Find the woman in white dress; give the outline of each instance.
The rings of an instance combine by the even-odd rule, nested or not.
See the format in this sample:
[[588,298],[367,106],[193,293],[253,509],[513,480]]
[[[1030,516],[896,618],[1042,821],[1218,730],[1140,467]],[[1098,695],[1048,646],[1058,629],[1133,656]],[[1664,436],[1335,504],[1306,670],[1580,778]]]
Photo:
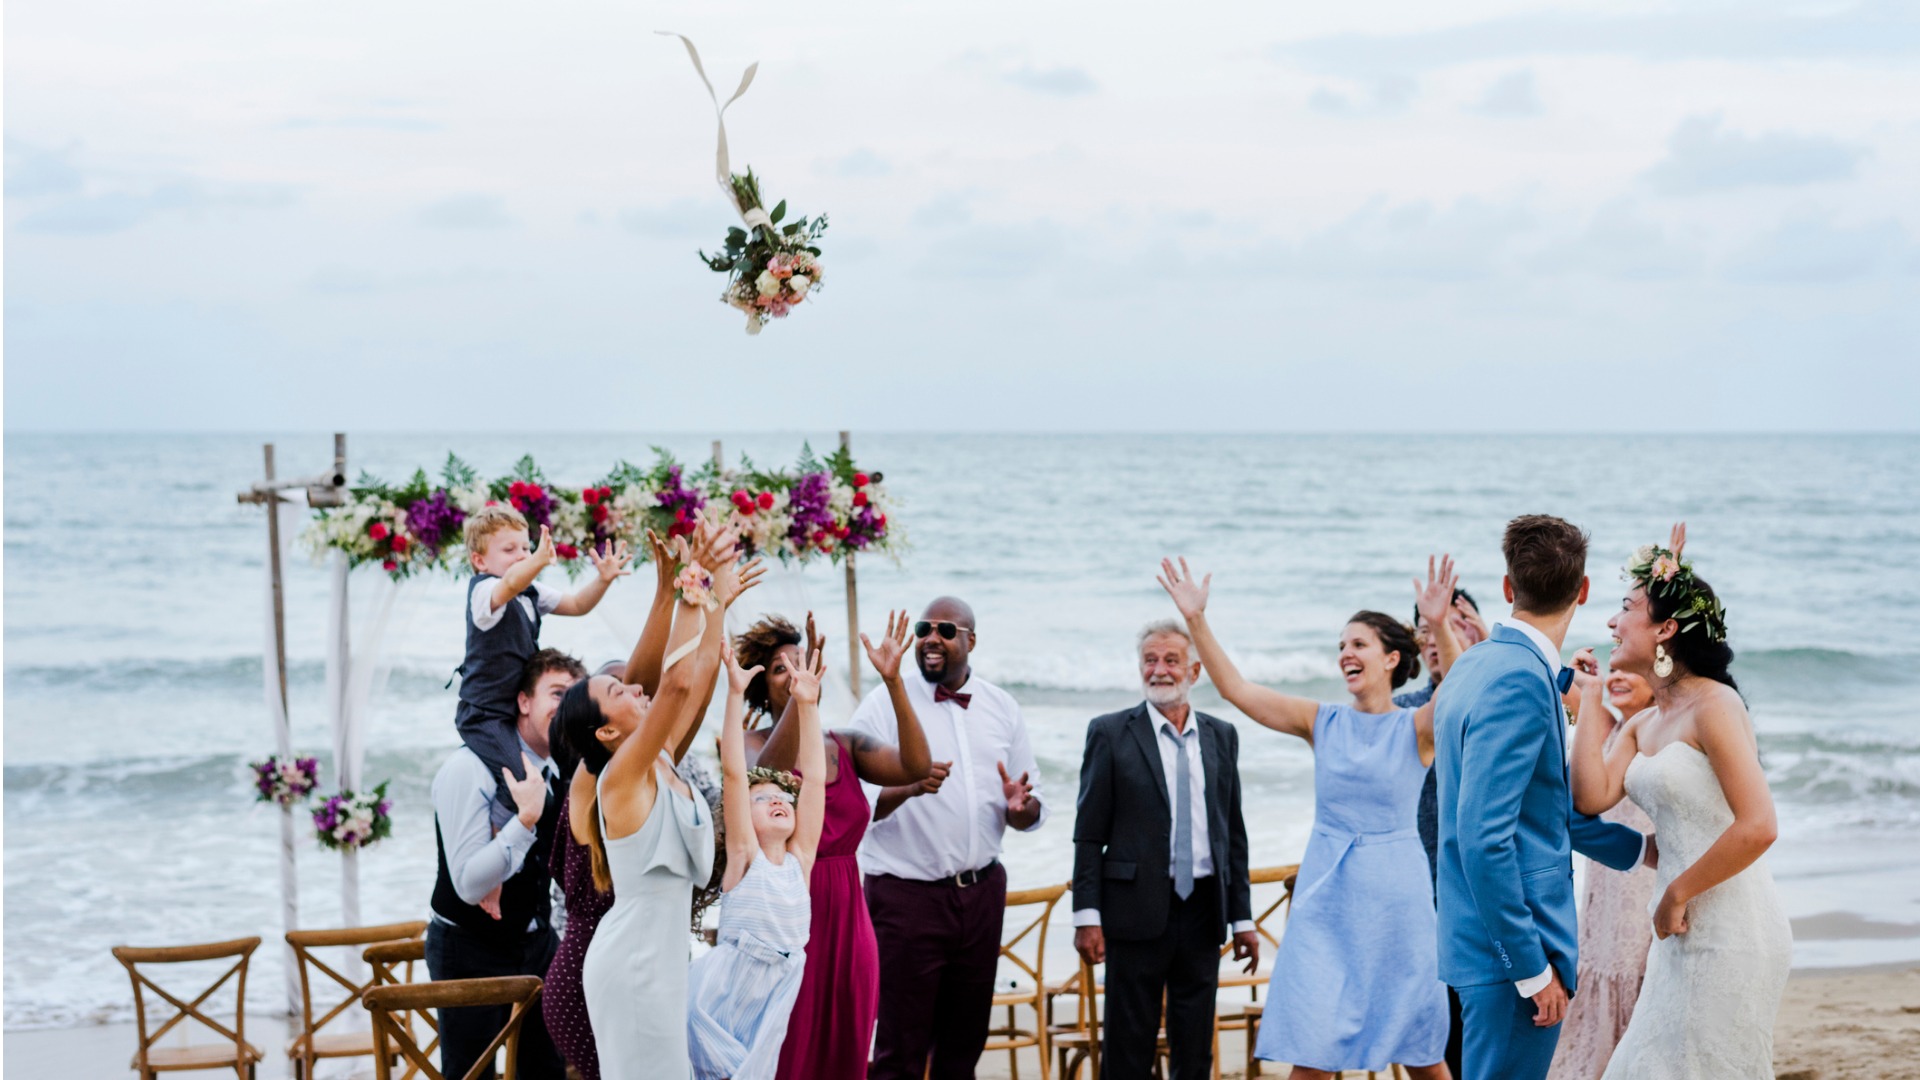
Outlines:
[[572,820],[577,839],[590,850],[596,887],[614,890],[615,902],[600,922],[583,961],[581,980],[603,1080],[686,1080],[689,1076],[686,968],[690,951],[689,921],[694,886],[707,882],[714,857],[713,822],[709,808],[674,771],[671,753],[700,719],[700,706],[720,664],[725,608],[758,578],[757,562],[736,564],[737,538],[732,532],[703,532],[696,546],[679,545],[675,556],[690,568],[683,572],[667,667],[656,698],[609,675],[596,675],[569,688],[555,716],[561,737],[597,778],[591,806],[578,808]]
[[1597,667],[1590,649],[1575,657],[1587,697],[1573,750],[1572,787],[1576,810],[1598,815],[1628,796],[1651,816],[1660,843],[1653,934],[1644,983],[1632,1019],[1603,1076],[1609,1080],[1772,1080],[1772,1030],[1791,962],[1791,932],[1770,873],[1761,858],[1776,836],[1776,818],[1750,721],[1730,671],[1724,609],[1710,587],[1681,558],[1686,528],[1678,525],[1667,548],[1643,547],[1626,569],[1633,586],[1609,625],[1613,631],[1612,667],[1647,678],[1654,691],[1654,705],[1627,722],[1609,750],[1605,745],[1615,725],[1598,702]]

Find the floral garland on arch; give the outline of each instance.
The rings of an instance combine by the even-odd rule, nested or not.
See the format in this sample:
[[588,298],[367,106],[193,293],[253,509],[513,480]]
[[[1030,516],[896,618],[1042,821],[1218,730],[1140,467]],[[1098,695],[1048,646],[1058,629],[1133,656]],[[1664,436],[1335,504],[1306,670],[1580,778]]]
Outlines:
[[879,473],[862,471],[844,447],[821,459],[806,445],[791,469],[763,470],[744,457],[738,470],[719,469],[711,463],[690,469],[656,446],[654,463],[646,468],[622,461],[588,485],[551,483],[531,455],[522,457],[508,475],[485,481],[470,465],[450,453],[436,478],[419,469],[406,483],[395,487],[363,472],[342,506],[317,510],[301,540],[314,555],[343,551],[351,566],[378,565],[396,581],[422,573],[466,574],[463,532],[465,517],[487,505],[509,504],[525,516],[534,538],[543,525],[551,531],[557,560],[570,576],[590,567],[588,550],[624,540],[642,560],[650,554],[643,535],[650,529],[667,538],[691,534],[704,519],[738,523],[748,555],[761,554],[803,564],[822,558],[835,562],[849,552],[880,552],[896,558],[905,545],[899,528],[889,521],[893,504]]

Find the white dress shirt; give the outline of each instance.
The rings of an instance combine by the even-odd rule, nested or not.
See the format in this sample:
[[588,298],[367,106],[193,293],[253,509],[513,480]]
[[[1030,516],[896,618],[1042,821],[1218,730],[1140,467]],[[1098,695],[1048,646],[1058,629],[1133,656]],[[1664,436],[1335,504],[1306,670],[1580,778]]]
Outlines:
[[[1153,729],[1169,800],[1177,793],[1177,753],[1184,753],[1188,759],[1193,877],[1196,881],[1213,875],[1214,868],[1211,850],[1206,797],[1206,779],[1200,747],[1198,712],[1189,709],[1188,722],[1183,733],[1153,702],[1147,702],[1150,725]],[[1101,926],[1101,912],[1096,908],[1084,908],[1073,911],[1073,921],[1076,926]],[[1253,920],[1240,920],[1231,925],[1233,933],[1256,929]],[[1169,829],[1169,879],[1175,876],[1172,862],[1174,837]]]
[[[470,590],[469,601],[472,618],[476,628],[484,632],[497,626],[504,616],[505,605],[495,608],[492,602],[494,583],[500,579],[493,576],[485,576],[474,582]],[[536,608],[541,615],[550,615],[566,597],[561,590],[541,587],[536,581],[509,601],[521,605],[526,616],[531,620]]]
[[[1545,659],[1550,670],[1550,678],[1557,680],[1562,667],[1559,648],[1540,630],[1522,619],[1514,619],[1502,624],[1521,633],[1533,643]],[[1530,998],[1545,988],[1551,981],[1553,969],[1550,962],[1547,968],[1534,977],[1515,981],[1514,985],[1521,997]],[[1646,839],[1642,837],[1641,862],[1646,857]]]
[[[488,810],[499,782],[480,758],[464,746],[454,752],[437,773],[431,786],[431,797],[452,884],[457,895],[465,903],[474,905],[521,870],[536,836],[514,815],[496,834],[492,829]],[[551,760],[534,754],[523,738],[519,747],[549,779],[556,770]],[[436,913],[436,920],[448,922]]]
[[[866,872],[930,882],[985,867],[999,857],[1006,824],[1006,798],[997,766],[1003,763],[1010,778],[1027,774],[1033,799],[1040,800],[1040,816],[1026,831],[1039,828],[1049,817],[1039,773],[1018,704],[1008,693],[973,674],[959,692],[971,695],[968,707],[934,700],[934,687],[915,671],[907,671],[901,679],[935,761],[952,761],[951,770],[938,792],[913,796],[868,829],[859,853]],[[898,744],[898,725],[885,684],[875,688],[857,708],[848,726],[885,742]]]

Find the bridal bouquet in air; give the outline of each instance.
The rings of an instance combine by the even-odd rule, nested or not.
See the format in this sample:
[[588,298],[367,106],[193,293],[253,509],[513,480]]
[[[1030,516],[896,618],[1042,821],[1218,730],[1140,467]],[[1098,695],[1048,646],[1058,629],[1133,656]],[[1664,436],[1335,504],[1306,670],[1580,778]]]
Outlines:
[[731,174],[732,195],[748,227],[730,227],[722,251],[711,256],[702,249],[699,256],[713,271],[729,275],[721,300],[745,314],[747,334],[758,334],[771,319],[782,318],[821,287],[822,277],[818,239],[828,226],[825,213],[810,220],[803,217],[781,226],[787,208],[784,199],[769,213],[764,210],[757,179],[750,167],[744,175]]

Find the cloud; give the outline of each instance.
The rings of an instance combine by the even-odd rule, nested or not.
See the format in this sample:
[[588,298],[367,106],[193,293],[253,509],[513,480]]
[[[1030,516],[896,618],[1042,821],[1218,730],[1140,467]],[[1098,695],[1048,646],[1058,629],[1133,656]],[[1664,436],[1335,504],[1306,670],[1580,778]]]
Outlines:
[[291,205],[295,198],[291,189],[275,185],[221,186],[190,178],[165,181],[146,191],[109,191],[70,197],[22,217],[17,226],[23,232],[57,234],[105,234],[128,230],[167,212],[189,212],[242,208],[272,208]]
[[659,239],[683,239],[691,237],[713,240],[724,236],[725,228],[737,224],[732,211],[723,200],[682,198],[661,206],[636,207],[620,212],[619,223],[630,232]]
[[465,194],[445,198],[422,209],[416,218],[420,224],[432,228],[466,230],[498,229],[512,224],[513,220],[506,212],[502,200],[497,196],[482,194]]
[[1532,270],[1546,274],[1577,274],[1624,281],[1649,281],[1670,280],[1693,276],[1703,263],[1701,253],[1672,240],[1662,226],[1641,216],[1629,203],[1615,202],[1600,209],[1580,236],[1547,245],[1531,261]]
[[1795,186],[1851,178],[1865,149],[1822,137],[1775,133],[1752,136],[1722,130],[1719,117],[1692,117],[1683,121],[1670,137],[1668,157],[1654,166],[1645,177],[1657,189],[1672,194],[1691,194],[1751,186]]
[[1755,283],[1796,283],[1827,284],[1873,276],[1889,268],[1898,268],[1903,254],[1913,256],[1904,227],[1896,220],[1886,219],[1853,227],[1837,225],[1823,217],[1802,215],[1790,218],[1737,254],[1725,269],[1730,280]]
[[911,223],[919,228],[962,226],[972,222],[972,210],[965,193],[949,191],[938,194],[917,208],[911,216]]
[[1044,69],[1022,67],[1005,73],[1004,79],[1011,84],[1034,93],[1050,96],[1069,97],[1091,94],[1098,90],[1098,85],[1085,70],[1077,67],[1059,67]]
[[368,271],[340,266],[327,266],[317,270],[308,278],[307,285],[310,290],[325,295],[368,295],[385,291],[385,287],[377,277]]
[[1417,95],[1418,82],[1410,76],[1388,75],[1373,80],[1361,91],[1344,93],[1327,86],[1317,87],[1307,102],[1309,109],[1326,114],[1346,116],[1391,114],[1403,111]]
[[1515,118],[1538,115],[1542,110],[1536,87],[1534,73],[1529,69],[1522,69],[1503,76],[1490,85],[1485,94],[1469,111],[1490,117]]
[[1348,218],[1303,240],[1291,251],[1262,249],[1257,266],[1289,275],[1313,278],[1386,279],[1446,282],[1488,278],[1499,272],[1514,241],[1532,228],[1531,215],[1518,203],[1493,203],[1469,197],[1443,208],[1423,201],[1392,206],[1377,198]]
[[1271,50],[1276,59],[1327,71],[1426,70],[1450,65],[1522,57],[1558,55],[1620,55],[1662,61],[1702,58],[1753,60],[1825,58],[1886,59],[1920,56],[1920,9],[1905,0],[1872,0],[1845,8],[1806,13],[1757,5],[1715,5],[1709,11],[1607,15],[1556,13],[1522,15],[1407,33],[1347,33],[1280,43]]
[[816,164],[816,171],[826,175],[848,178],[874,178],[888,175],[892,170],[891,164],[870,149],[862,147],[837,159],[823,160]]
[[443,131],[445,126],[440,122],[419,117],[371,115],[349,115],[334,117],[292,117],[278,125],[288,130],[337,129],[358,129],[379,130],[406,133],[433,133]]
[[14,198],[26,198],[70,193],[82,189],[81,172],[70,162],[67,152],[52,150],[9,137],[5,141],[5,195]]
[[1049,221],[1043,219],[1025,223],[999,223],[970,225],[942,239],[919,261],[918,272],[932,278],[1024,278],[1052,267],[1059,251],[1072,246],[1063,244],[1061,230]]

